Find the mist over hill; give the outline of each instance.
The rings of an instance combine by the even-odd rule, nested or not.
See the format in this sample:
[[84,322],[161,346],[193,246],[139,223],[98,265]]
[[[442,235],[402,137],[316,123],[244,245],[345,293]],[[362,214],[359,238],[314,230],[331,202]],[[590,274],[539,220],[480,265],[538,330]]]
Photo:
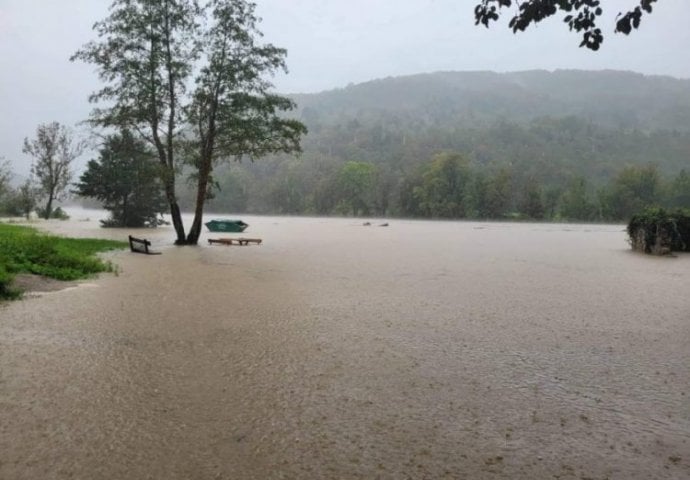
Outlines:
[[315,94],[294,95],[302,120],[313,126],[334,124],[352,119],[399,118],[426,125],[476,127],[490,124],[499,118],[514,122],[525,122],[541,117],[550,116],[557,117],[574,116],[603,127],[622,129],[640,129],[645,131],[663,129],[686,131],[690,129],[690,80],[617,71],[536,70],[510,73],[480,72],[442,72],[381,79]]
[[[535,218],[622,219],[634,206],[650,203],[683,204],[683,193],[669,193],[677,176],[690,166],[690,81],[628,72],[559,70],[506,73],[480,72],[442,72],[376,80],[316,94],[292,95],[299,107],[292,113],[309,127],[300,157],[274,156],[240,164],[231,162],[217,168],[214,178],[220,188],[209,205],[210,211],[299,214],[386,215],[462,218],[503,218],[514,215]],[[581,208],[563,207],[577,194]],[[650,195],[622,191],[629,187],[652,191]],[[484,198],[486,191],[497,191],[501,201]],[[653,187],[618,185],[633,180]],[[453,184],[451,190],[443,192],[444,184]],[[683,180],[674,188],[683,190]]]

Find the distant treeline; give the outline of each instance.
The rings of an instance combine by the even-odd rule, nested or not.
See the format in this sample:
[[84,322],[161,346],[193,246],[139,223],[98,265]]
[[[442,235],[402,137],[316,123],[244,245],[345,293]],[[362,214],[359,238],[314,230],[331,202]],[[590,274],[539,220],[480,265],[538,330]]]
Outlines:
[[690,183],[684,167],[690,166],[690,133],[662,131],[649,132],[606,129],[574,117],[538,119],[526,125],[501,121],[485,129],[430,128],[422,131],[396,129],[390,124],[367,125],[357,122],[312,129],[304,144],[304,153],[299,157],[277,157],[261,159],[256,162],[230,163],[217,169],[213,178],[221,189],[214,191],[208,210],[242,213],[377,216],[403,216],[433,218],[519,218],[596,221],[625,220],[640,208],[649,205],[690,206]]
[[690,206],[690,174],[684,170],[674,177],[662,177],[654,165],[624,167],[606,184],[597,188],[586,177],[574,176],[564,185],[545,184],[537,179],[520,177],[508,167],[489,172],[472,167],[467,159],[457,154],[444,153],[436,156],[397,183],[372,163],[347,161],[333,172],[314,181],[289,169],[285,175],[267,179],[264,188],[244,168],[235,166],[224,173],[221,189],[210,203],[209,211],[300,215],[386,216],[457,219],[514,219],[608,221],[624,220],[648,206],[685,207]]

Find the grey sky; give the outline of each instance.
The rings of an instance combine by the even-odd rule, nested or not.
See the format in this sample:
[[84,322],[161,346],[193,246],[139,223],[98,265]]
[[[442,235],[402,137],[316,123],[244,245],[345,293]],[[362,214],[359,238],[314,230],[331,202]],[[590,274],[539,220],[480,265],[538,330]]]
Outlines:
[[[604,0],[605,18],[602,24],[606,37],[602,50],[596,53],[576,47],[580,39],[557,20],[545,22],[523,34],[513,36],[503,24],[489,29],[474,26],[472,9],[478,0],[257,0],[266,40],[288,49],[289,75],[276,78],[274,83],[281,92],[314,92],[377,78],[443,70],[483,70],[506,71],[561,68],[630,70],[644,73],[690,78],[690,30],[686,25],[690,15],[690,0],[659,0],[653,15],[645,17],[640,30],[627,37],[612,33],[616,13],[637,2],[633,0]],[[24,137],[33,135],[38,124],[55,120],[71,126],[86,118],[91,107],[87,101],[87,95],[99,86],[91,66],[69,63],[68,57],[84,43],[93,38],[92,24],[106,15],[110,0],[0,0],[0,156],[11,160],[16,174],[28,174],[30,160],[20,152]]]

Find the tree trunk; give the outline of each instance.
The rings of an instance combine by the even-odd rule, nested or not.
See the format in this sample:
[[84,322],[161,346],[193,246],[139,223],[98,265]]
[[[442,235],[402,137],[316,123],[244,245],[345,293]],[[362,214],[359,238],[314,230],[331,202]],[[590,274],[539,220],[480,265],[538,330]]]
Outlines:
[[173,223],[177,236],[175,243],[177,245],[186,245],[187,243],[185,236],[184,226],[182,220],[180,207],[174,199],[170,204],[170,210],[171,216]]
[[164,180],[165,194],[170,207],[170,214],[177,237],[175,244],[178,245],[183,245],[187,244],[184,227],[179,206],[175,194],[174,176],[172,179],[166,177]]
[[120,226],[123,227],[129,227],[128,202],[128,196],[124,194],[123,200],[122,219],[121,217]]
[[198,178],[196,202],[194,219],[187,238],[187,244],[194,245],[198,244],[198,242],[201,232],[203,217],[203,212],[208,185],[208,181],[211,171],[211,159],[201,161]]
[[53,195],[51,194],[50,194],[45,208],[44,217],[46,220],[50,219],[52,212]]

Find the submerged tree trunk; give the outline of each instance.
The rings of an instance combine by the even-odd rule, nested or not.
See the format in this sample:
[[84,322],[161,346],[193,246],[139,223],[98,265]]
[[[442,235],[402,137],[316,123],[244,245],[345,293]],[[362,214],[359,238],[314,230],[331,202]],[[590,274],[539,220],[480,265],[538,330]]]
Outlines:
[[187,239],[187,243],[193,245],[197,245],[201,232],[203,217],[203,211],[207,196],[209,179],[213,168],[213,154],[215,146],[216,126],[216,117],[218,109],[218,98],[220,85],[218,82],[215,89],[208,116],[208,131],[200,133],[201,140],[200,145],[197,190],[194,219]]
[[[164,188],[166,197],[170,208],[170,213],[172,221],[177,237],[175,243],[177,245],[183,245],[187,244],[185,236],[185,231],[181,215],[181,211],[177,202],[175,191],[175,185],[174,174],[171,174],[166,171],[166,173],[163,177]],[[163,164],[167,171],[167,163],[163,160]],[[165,160],[165,154],[161,155]]]
[[198,242],[201,232],[203,217],[203,213],[208,187],[208,182],[211,172],[211,162],[210,158],[201,161],[201,165],[199,171],[195,209],[193,222],[187,237],[187,244],[194,245],[198,244]]
[[[193,222],[188,234],[186,243],[190,245],[197,245],[200,236],[203,218],[203,208],[205,200],[205,191],[199,190],[197,193],[197,198],[196,202]],[[198,183],[201,184],[201,181]]]
[[47,203],[45,208],[44,217],[47,220],[51,218],[52,210],[53,197],[52,193],[50,194],[49,194]]
[[166,182],[165,190],[169,205],[172,222],[176,233],[177,238],[175,242],[176,245],[183,245],[187,244],[185,236],[185,231],[181,215],[181,211],[177,202],[175,195],[174,185],[170,185]]

